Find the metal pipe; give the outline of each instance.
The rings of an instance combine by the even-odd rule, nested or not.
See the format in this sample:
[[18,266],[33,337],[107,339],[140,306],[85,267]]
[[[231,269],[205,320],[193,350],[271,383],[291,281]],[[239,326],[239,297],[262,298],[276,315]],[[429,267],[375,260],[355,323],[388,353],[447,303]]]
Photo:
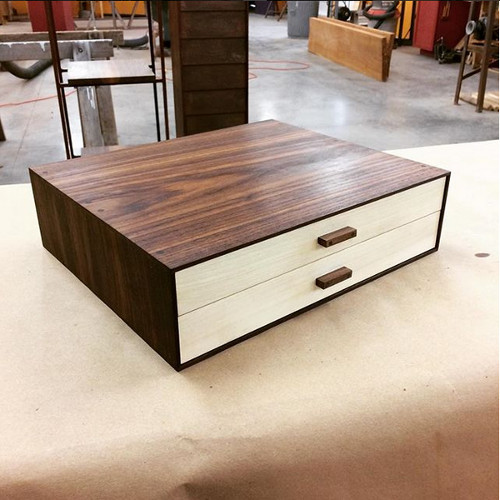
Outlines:
[[20,65],[13,61],[2,61],[0,64],[5,70],[9,72],[13,75],[17,77],[22,79],[29,80],[35,77],[43,71],[52,65],[52,61],[49,59],[46,59],[37,61],[28,67],[24,67]]
[[44,4],[51,51],[53,63],[55,81],[60,112],[62,126],[65,145],[66,155],[68,159],[74,157],[66,102],[65,98],[65,94],[61,86],[62,82],[62,71],[60,65],[60,56],[58,46],[52,6],[52,2],[48,0],[44,0]]
[[146,44],[149,40],[149,38],[147,34],[143,36],[138,38],[130,39],[124,39],[123,44],[118,45],[121,47],[129,48],[133,48],[141,46]]
[[[455,94],[454,103],[456,106],[459,102],[460,95],[466,58],[467,54],[467,50],[470,37],[470,35],[466,34],[462,54],[457,82],[456,90]],[[474,10],[474,2],[471,1],[468,18],[469,22],[472,18]]]
[[[164,34],[163,20],[162,11],[162,2],[157,2],[156,6],[157,8],[157,13],[159,33],[160,43],[160,61],[161,67],[162,95],[164,110],[164,116],[166,139],[169,140],[169,131],[168,108],[167,97],[165,65]],[[168,2],[167,7],[168,9]]]
[[153,88],[154,99],[155,107],[155,114],[156,124],[157,138],[158,142],[162,141],[161,140],[161,135],[159,118],[158,103],[158,97],[156,77],[156,69],[155,62],[154,45],[152,12],[151,9],[151,0],[146,1],[148,21],[148,30],[150,41],[150,49],[151,63],[150,67],[154,75]]

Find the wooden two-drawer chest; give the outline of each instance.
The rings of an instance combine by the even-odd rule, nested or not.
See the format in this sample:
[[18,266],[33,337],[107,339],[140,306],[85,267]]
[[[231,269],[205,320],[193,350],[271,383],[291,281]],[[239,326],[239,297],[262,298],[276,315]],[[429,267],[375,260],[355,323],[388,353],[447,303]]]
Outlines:
[[183,368],[311,306],[316,305],[438,249],[450,172],[395,157],[275,121],[266,121],[34,168],[30,171],[43,245],[176,369]]

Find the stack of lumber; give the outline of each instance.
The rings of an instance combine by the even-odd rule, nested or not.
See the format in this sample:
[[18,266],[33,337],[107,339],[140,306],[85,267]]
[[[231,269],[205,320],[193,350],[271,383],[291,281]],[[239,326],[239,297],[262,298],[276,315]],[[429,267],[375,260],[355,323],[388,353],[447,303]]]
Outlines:
[[394,34],[325,17],[310,18],[309,51],[323,57],[380,81],[387,81],[389,74],[390,62],[394,40]]
[[[499,92],[497,91],[495,92],[487,92],[485,95],[483,105],[483,109],[493,111],[499,112]],[[477,101],[478,92],[462,94],[460,96],[460,100],[476,105]]]

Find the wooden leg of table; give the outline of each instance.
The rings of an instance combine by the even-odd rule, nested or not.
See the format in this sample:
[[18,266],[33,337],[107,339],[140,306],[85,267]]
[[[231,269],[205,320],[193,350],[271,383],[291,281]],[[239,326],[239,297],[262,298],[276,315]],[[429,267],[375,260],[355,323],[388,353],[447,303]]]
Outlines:
[[[454,103],[456,106],[459,102],[460,94],[462,85],[465,68],[466,59],[468,50],[468,44],[470,39],[470,35],[465,35],[464,45],[462,50],[461,63],[460,61],[459,73],[457,81]],[[471,2],[469,10],[468,20],[471,21],[474,10],[474,2]]]
[[113,104],[111,90],[111,86],[97,86],[96,89],[97,104],[101,131],[103,140],[105,146],[117,145],[118,141],[117,130]]
[[480,80],[479,83],[477,101],[476,112],[482,112],[486,87],[491,53],[491,46],[494,23],[494,16],[496,8],[496,2],[490,1],[492,2],[488,2],[488,21],[486,35],[484,43],[483,58],[481,64]]
[[278,21],[280,21],[284,15],[287,10],[287,2],[285,2],[284,6],[283,6],[278,18]]
[[266,19],[269,14],[272,7],[273,9],[273,16],[274,14],[275,6],[276,2],[274,1],[270,1],[268,4],[265,15],[265,17]]
[[113,29],[115,29],[117,28],[116,21],[116,12],[115,3],[114,1],[110,1],[112,16],[113,25]]
[[131,29],[132,25],[135,15],[137,7],[138,7],[139,1],[135,1],[131,14],[129,20],[127,27]]

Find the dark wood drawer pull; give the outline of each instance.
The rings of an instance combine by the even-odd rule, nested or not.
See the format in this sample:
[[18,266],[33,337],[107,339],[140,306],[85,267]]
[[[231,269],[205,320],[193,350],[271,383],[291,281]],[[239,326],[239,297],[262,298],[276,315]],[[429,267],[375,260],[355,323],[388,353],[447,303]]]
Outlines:
[[346,267],[342,267],[334,271],[324,275],[316,279],[316,284],[319,288],[326,289],[347,279],[352,276],[352,270]]
[[318,237],[318,243],[323,246],[327,248],[331,246],[355,237],[356,237],[357,233],[357,229],[350,227],[345,227],[338,230]]

